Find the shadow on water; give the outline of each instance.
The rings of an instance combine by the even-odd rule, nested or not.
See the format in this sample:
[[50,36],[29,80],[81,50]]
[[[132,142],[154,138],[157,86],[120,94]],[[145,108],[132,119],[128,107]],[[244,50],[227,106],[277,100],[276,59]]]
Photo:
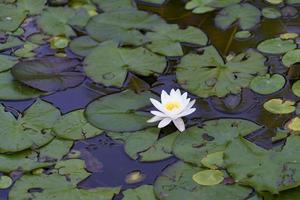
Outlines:
[[[284,88],[276,93],[271,95],[258,95],[247,89],[244,89],[241,95],[234,95],[224,98],[217,98],[213,97],[205,99],[198,98],[196,106],[197,112],[193,113],[187,120],[188,126],[199,125],[206,120],[220,118],[242,118],[252,120],[264,126],[264,129],[249,136],[248,139],[265,148],[271,148],[272,144],[270,139],[274,134],[276,128],[283,127],[284,123],[293,116],[289,115],[274,115],[264,110],[262,106],[265,101],[269,99],[278,97],[297,101],[298,99],[292,94],[290,85],[295,79],[299,79],[300,75],[299,65],[288,70],[283,66],[277,57],[269,56],[267,63],[269,66],[269,72],[274,73],[285,73],[288,79]],[[81,187],[90,188],[101,186],[122,186],[123,189],[135,187],[142,184],[152,184],[159,173],[168,165],[176,161],[176,158],[172,158],[159,162],[143,163],[130,159],[124,152],[123,145],[115,142],[104,134],[88,140],[76,142],[73,149],[83,151],[82,157],[88,163],[94,160],[98,165],[98,169],[92,169],[92,175],[80,184]],[[264,20],[256,28],[251,39],[242,41],[234,39],[234,34],[239,30],[235,26],[225,31],[220,30],[214,26],[214,17],[217,12],[213,12],[202,15],[196,15],[184,9],[184,3],[179,0],[170,0],[167,4],[161,7],[153,7],[146,4],[139,4],[140,9],[154,12],[159,14],[170,23],[176,23],[183,27],[191,25],[198,27],[208,34],[211,44],[215,45],[224,57],[231,53],[238,53],[248,48],[255,47],[260,41],[289,31],[300,33],[299,23],[300,17],[289,19]],[[117,91],[117,89],[109,89],[87,80],[78,87],[69,89],[42,97],[42,99],[52,103],[64,113],[83,108],[89,103],[99,97]],[[152,85],[152,91],[158,94],[163,89],[168,90],[174,87],[179,87],[174,74],[173,65],[181,61],[176,59],[169,62],[169,67],[165,75],[158,78]],[[22,111],[32,104],[34,100],[27,100],[25,101],[1,101],[7,108],[10,112]],[[125,181],[126,174],[139,169],[146,176],[142,182],[134,184],[127,184]],[[1,190],[1,199],[6,199],[8,190]],[[262,2],[258,1],[259,7]]]

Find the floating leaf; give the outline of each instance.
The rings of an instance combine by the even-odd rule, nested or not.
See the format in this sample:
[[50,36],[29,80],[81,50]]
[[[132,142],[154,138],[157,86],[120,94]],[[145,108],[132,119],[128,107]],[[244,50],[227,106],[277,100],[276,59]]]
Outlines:
[[275,194],[283,190],[296,187],[300,185],[300,160],[297,154],[298,150],[300,147],[300,136],[290,136],[287,140],[286,144],[280,152],[273,150],[268,151],[257,146],[242,138],[235,139],[232,143],[229,144],[225,151],[225,164],[226,168],[233,177],[237,181],[241,184],[253,187],[257,191],[268,191]]
[[258,50],[264,53],[275,54],[282,54],[287,52],[296,48],[296,45],[293,40],[283,40],[280,38],[271,38],[273,39],[268,39],[260,43],[259,44],[257,47]]
[[25,42],[23,47],[13,52],[15,53],[12,53],[16,56],[26,58],[34,57],[35,55],[35,53],[33,51],[39,46],[30,42]]
[[13,67],[12,72],[13,76],[19,81],[34,88],[36,88],[42,91],[52,91],[63,90],[70,87],[74,87],[80,84],[85,78],[84,74],[76,69],[76,68],[79,63],[77,60],[67,58],[49,57],[46,57],[38,59],[32,60],[28,60],[20,62]]
[[5,100],[17,100],[28,99],[32,98],[37,97],[43,94],[43,93],[35,89],[31,88],[16,81],[11,74],[10,71],[6,71],[8,72],[4,72],[0,73],[0,99]]
[[1,176],[0,179],[0,189],[5,189],[9,187],[13,184],[13,180],[8,176]]
[[270,99],[270,100],[264,103],[263,107],[268,111],[274,114],[286,114],[291,113],[295,111],[295,102],[293,101],[278,99]]
[[0,55],[0,72],[1,72],[5,71],[13,67],[18,61],[18,59],[16,57],[4,55]]
[[108,40],[112,40],[118,43],[123,44],[139,45],[143,44],[149,40],[145,37],[140,30],[153,30],[158,26],[162,27],[167,25],[163,19],[156,15],[150,14],[143,11],[139,11],[135,9],[121,9],[123,10],[118,10],[101,14],[94,17],[88,23],[86,28],[89,35],[90,36],[97,41],[100,42]]
[[189,27],[185,29],[181,29],[176,25],[170,25],[168,26],[164,25],[164,26],[157,28],[157,32],[151,32],[147,33],[146,37],[150,39],[151,43],[147,45],[147,48],[154,52],[164,55],[169,56],[182,56],[183,52],[180,43],[187,43],[199,45],[206,45],[208,41],[208,39],[206,35],[200,29],[190,26]]
[[3,51],[1,50],[12,49],[13,47],[17,47],[23,45],[23,42],[19,39],[17,37],[9,36],[5,42],[4,43],[0,43],[0,50]]
[[140,182],[144,180],[145,179],[145,175],[139,171],[137,170],[135,171],[134,171],[130,173],[126,176],[126,183],[131,184],[139,183]]
[[132,131],[136,131],[151,126],[146,122],[150,116],[147,112],[138,111],[142,108],[150,104],[149,98],[155,97],[150,92],[146,92],[137,94],[129,90],[127,90],[120,93],[105,96],[98,99],[91,103],[86,109],[86,116],[88,121],[93,125],[101,129],[106,130],[119,132]]
[[[107,86],[114,86],[121,87],[123,83],[126,78],[128,71],[132,71],[138,74],[146,76],[150,75],[154,73],[162,73],[166,65],[166,61],[164,57],[161,57],[141,47],[133,49],[125,48],[118,48],[118,44],[111,41],[103,43],[95,49],[86,57],[85,61],[86,67],[84,68],[87,75],[95,81],[102,83]],[[114,60],[114,62],[110,61]]]
[[71,141],[60,139],[54,138],[51,142],[37,150],[35,150],[39,152],[39,160],[42,161],[48,161],[59,160],[68,153],[73,145],[73,142]]
[[246,30],[253,28],[260,20],[261,14],[259,9],[252,5],[247,3],[243,3],[245,4],[236,4],[229,6],[225,8],[219,12],[215,19],[215,24],[222,29],[226,29],[230,27],[233,23],[237,22],[241,28],[241,29]]
[[252,35],[250,31],[240,31],[235,34],[235,38],[240,39],[246,39],[251,37]]
[[294,94],[295,95],[299,97],[300,97],[300,80],[299,80],[295,82],[292,87],[292,90]]
[[124,191],[123,192],[123,200],[142,200],[140,199],[147,200],[156,200],[156,198],[153,190],[153,186],[151,185],[142,185],[142,186],[132,189],[128,189]]
[[248,87],[252,79],[257,75],[264,75],[267,71],[267,66],[264,65],[266,58],[259,53],[252,50],[249,50],[234,57],[225,64],[222,58],[214,47],[210,46],[203,49],[203,55],[189,54],[183,57],[180,64],[176,68],[178,82],[182,85],[182,87],[195,94],[201,97],[217,96],[222,97],[230,93],[236,94],[240,92],[242,87]]
[[223,161],[224,151],[218,151],[220,152],[216,152],[208,154],[202,159],[201,160],[201,164],[206,167],[212,169],[216,169],[223,166]]
[[92,0],[92,2],[98,5],[100,9],[105,11],[105,12],[117,10],[121,9],[125,9],[134,8],[136,7],[133,1],[129,0],[96,0]]
[[280,34],[280,38],[284,40],[290,39],[294,39],[298,37],[299,35],[296,33],[282,33],[284,34]]
[[226,7],[232,4],[238,3],[241,1],[239,0],[227,0],[223,1],[215,0],[190,0],[185,6],[185,8],[189,10],[194,10],[191,12],[195,13],[200,14],[212,11],[218,8]]
[[299,132],[300,130],[300,118],[298,117],[296,117],[292,119],[288,122],[287,123],[286,127],[290,130],[293,131]]
[[19,0],[17,1],[17,5],[21,10],[22,8],[23,12],[28,13],[31,15],[36,15],[41,13],[44,8],[47,1],[48,0]]
[[198,172],[192,176],[194,177],[192,177],[195,182],[201,185],[209,186],[216,185],[222,182],[224,178],[224,173],[222,171],[218,170],[203,170],[199,172]]
[[267,8],[263,8],[262,13],[263,16],[267,18],[272,19],[280,18],[281,16],[281,14],[280,10],[276,9],[278,8],[272,7],[265,7]]
[[21,24],[25,18],[26,16],[25,12],[23,12],[23,9],[12,4],[0,4],[0,32],[11,32],[16,30]]
[[68,46],[69,42],[69,39],[64,37],[58,36],[54,36],[56,37],[52,37],[50,40],[50,44],[51,48],[56,49],[62,49]]
[[184,199],[195,200],[216,200],[220,199],[225,200],[241,199],[245,199],[253,191],[249,188],[246,188],[241,186],[233,185],[225,185],[221,184],[212,186],[203,186],[198,184],[192,179],[193,175],[203,169],[182,162],[178,162],[166,168],[162,173],[156,180],[154,186],[155,193],[159,200],[180,200]]
[[289,51],[282,57],[282,61],[285,66],[288,67],[289,67],[296,63],[300,62],[300,49],[296,49]]
[[265,0],[268,2],[272,4],[276,4],[274,5],[282,3],[284,1],[282,0]]
[[271,94],[280,90],[284,86],[286,81],[284,77],[283,76],[279,74],[275,74],[271,75],[269,74],[264,75],[266,76],[258,76],[253,79],[250,84],[250,88],[257,93],[266,95],[267,94]]
[[0,131],[0,135],[2,139],[0,142],[0,152],[14,152],[19,151],[30,148],[36,148],[42,146],[46,144],[53,139],[54,136],[51,129],[60,116],[59,110],[50,104],[40,100],[37,100],[31,107],[26,110],[23,116],[17,119],[10,113],[5,111],[4,107],[1,105],[0,116],[0,124],[2,128]]
[[54,125],[53,130],[57,136],[64,139],[75,140],[80,140],[89,138],[93,137],[102,133],[102,131],[88,123],[84,115],[84,110],[77,110],[63,115],[62,118]]
[[239,119],[221,119],[219,120],[214,120],[208,121],[204,123],[202,128],[192,127],[186,130],[184,134],[178,135],[174,143],[173,148],[173,153],[179,158],[184,161],[199,165],[199,166],[203,165],[202,160],[207,156],[213,153],[219,152],[224,150],[230,141],[237,137],[244,136],[258,130],[262,127],[250,121]]

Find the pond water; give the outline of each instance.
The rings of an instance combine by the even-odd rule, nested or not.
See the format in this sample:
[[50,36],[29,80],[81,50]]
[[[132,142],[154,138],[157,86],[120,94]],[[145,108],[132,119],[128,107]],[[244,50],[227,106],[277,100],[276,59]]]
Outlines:
[[[175,0],[144,2],[138,1],[134,3],[129,0],[49,0],[0,0],[0,98],[6,112],[1,107],[0,120],[0,133],[4,141],[0,142],[0,170],[3,176],[9,176],[14,182],[11,186],[3,187],[4,179],[0,179],[0,199],[23,199],[84,199],[169,200],[186,199],[191,200],[226,199],[278,199],[283,200],[300,199],[300,161],[296,154],[300,150],[299,125],[291,121],[297,122],[299,111],[300,84],[296,84],[300,77],[299,63],[300,1],[210,0]],[[149,112],[152,108],[149,97],[158,98],[163,89],[168,92],[173,88],[189,92],[190,99],[196,99],[195,112],[183,118],[187,129],[181,134],[173,124],[161,129],[149,127],[145,119],[150,118]],[[222,181],[208,186],[199,182],[215,181],[217,174],[209,174],[212,178],[202,177],[197,181],[194,175],[205,170],[222,171]],[[212,159],[212,165],[205,165],[203,159],[216,152],[222,152],[221,164]],[[189,32],[179,32],[189,27],[197,27]],[[249,36],[237,38],[238,32]],[[17,118],[10,118],[7,112],[11,113]],[[168,24],[178,24],[172,27]]]

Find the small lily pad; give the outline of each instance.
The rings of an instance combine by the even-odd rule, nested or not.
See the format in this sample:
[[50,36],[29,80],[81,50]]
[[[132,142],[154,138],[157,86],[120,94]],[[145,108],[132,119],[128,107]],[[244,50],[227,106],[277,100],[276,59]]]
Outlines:
[[218,170],[202,170],[204,171],[197,172],[197,173],[192,176],[194,177],[192,177],[195,182],[201,185],[209,186],[216,185],[220,183],[224,180],[224,173],[222,171]]
[[286,126],[287,128],[292,131],[299,132],[300,130],[300,117],[296,117],[292,119],[286,124]]
[[137,188],[132,189],[128,189],[124,191],[123,192],[123,196],[124,196],[122,200],[156,200],[156,198],[154,193],[153,186],[151,185],[143,185]]
[[218,151],[220,152],[216,152],[208,154],[201,160],[202,165],[211,169],[216,169],[223,166],[223,161],[224,151]]
[[280,38],[285,40],[290,39],[294,39],[298,37],[299,36],[298,33],[282,33],[284,34],[280,34]]
[[0,179],[0,189],[5,189],[11,186],[13,182],[13,180],[8,176],[1,176]]
[[250,88],[257,93],[266,95],[267,94],[271,94],[278,91],[284,86],[286,81],[284,77],[282,75],[278,74],[274,74],[272,75],[268,74],[264,76],[258,76],[253,79],[250,84]]
[[246,39],[252,36],[251,32],[246,30],[247,31],[240,31],[235,34],[235,38],[238,39]]
[[268,3],[274,4],[276,4],[274,5],[279,4],[283,2],[283,0],[266,0]]
[[54,37],[50,39],[50,44],[51,48],[56,49],[62,49],[68,46],[69,42],[69,39],[65,37],[57,36]]
[[258,50],[264,53],[275,54],[282,54],[287,52],[296,48],[296,45],[294,41],[290,39],[288,40],[284,40],[280,38],[271,38],[273,39],[268,39],[260,43],[259,44],[257,47]]
[[212,11],[216,9],[229,6],[229,5],[238,3],[242,0],[228,0],[224,1],[214,0],[190,0],[185,6],[186,9],[191,10],[192,10],[193,13],[200,14]]
[[263,16],[269,19],[274,19],[279,18],[281,17],[281,13],[280,10],[276,9],[278,8],[272,7],[265,7],[267,8],[263,8],[262,13]]
[[300,97],[300,80],[299,80],[295,82],[292,87],[292,90],[294,94],[295,95],[299,97]]
[[294,112],[296,108],[295,107],[295,103],[294,101],[278,99],[272,99],[264,103],[263,107],[268,111],[274,114],[288,114]]
[[288,51],[282,58],[282,63],[287,67],[289,67],[296,63],[300,62],[300,49],[293,49],[295,50]]

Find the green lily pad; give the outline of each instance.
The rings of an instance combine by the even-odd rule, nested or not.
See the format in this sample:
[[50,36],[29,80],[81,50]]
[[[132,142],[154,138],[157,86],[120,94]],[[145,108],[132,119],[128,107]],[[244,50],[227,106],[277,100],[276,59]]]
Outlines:
[[190,200],[210,200],[214,199],[215,200],[219,199],[226,200],[241,199],[245,199],[253,191],[249,188],[236,185],[225,185],[221,184],[212,186],[203,186],[198,184],[192,179],[193,175],[203,169],[182,162],[178,162],[165,169],[162,173],[156,180],[154,186],[155,193],[159,200],[180,200],[188,198]]
[[81,160],[76,160],[70,163],[70,162],[61,163],[56,167],[59,167],[59,171],[48,175],[44,174],[34,175],[25,175],[17,180],[9,194],[9,199],[21,199],[44,200],[63,200],[72,199],[107,200],[111,200],[113,196],[119,192],[121,188],[104,188],[82,189],[77,188],[77,183],[81,181],[89,175],[82,167]]
[[295,50],[288,51],[282,58],[282,63],[287,67],[289,67],[296,63],[299,63],[300,61],[300,49],[293,49]]
[[250,87],[253,91],[257,93],[266,95],[267,94],[271,94],[278,91],[282,88],[284,87],[286,81],[284,77],[283,76],[279,74],[275,74],[271,75],[269,74],[264,75],[266,76],[258,76],[253,79],[250,84]]
[[287,0],[287,3],[290,4],[300,4],[300,0]]
[[176,25],[171,25],[167,26],[158,27],[156,32],[147,32],[146,37],[150,39],[151,43],[147,45],[147,48],[154,52],[167,56],[181,56],[183,55],[183,51],[181,47],[180,43],[187,43],[199,45],[206,45],[208,41],[208,39],[206,35],[200,29],[190,26],[189,27],[185,29],[181,29]]
[[267,1],[269,3],[277,5],[278,4],[282,3],[284,1],[282,0],[264,0]]
[[240,0],[227,0],[223,1],[215,0],[190,0],[185,6],[186,9],[191,10],[192,10],[193,13],[200,14],[212,11],[219,8],[226,7],[232,4],[235,4],[240,2]]
[[22,8],[23,12],[27,13],[31,15],[35,15],[40,14],[45,7],[47,0],[19,0],[17,1],[17,5],[21,10]]
[[155,194],[154,193],[153,186],[151,185],[143,185],[137,188],[132,189],[128,189],[123,192],[123,200],[142,200],[140,199],[147,200],[156,200]]
[[274,114],[288,114],[294,112],[296,108],[295,107],[295,102],[293,101],[278,99],[271,99],[264,103],[263,107],[268,111]]
[[[146,76],[150,75],[154,73],[162,73],[166,65],[166,61],[165,58],[152,53],[149,51],[141,47],[133,49],[125,48],[118,48],[117,43],[110,41],[103,43],[95,49],[88,55],[84,61],[86,66],[84,68],[87,75],[89,77],[95,81],[103,84],[107,86],[114,86],[121,87],[123,83],[126,78],[128,71],[132,71],[138,74]],[[114,60],[114,62],[110,61]]]
[[94,17],[90,20],[86,27],[88,34],[94,39],[99,42],[109,40],[113,40],[119,44],[139,45],[146,43],[148,41],[146,37],[142,34],[141,30],[153,30],[158,26],[162,27],[167,25],[163,19],[156,15],[134,9],[121,9],[123,10],[118,10],[101,14]]
[[57,36],[53,37],[50,40],[50,44],[51,48],[56,49],[63,49],[67,47],[69,43],[69,39],[65,37]]
[[195,182],[201,185],[210,186],[220,184],[224,179],[224,173],[222,171],[218,170],[203,170],[199,172],[198,172],[192,176],[194,177],[192,177]]
[[60,117],[60,113],[58,109],[54,107],[50,104],[40,100],[37,100],[32,106],[25,111],[23,116],[20,115],[17,120],[11,113],[5,111],[3,106],[1,106],[0,117],[0,124],[2,128],[0,131],[1,138],[4,139],[0,141],[0,152],[14,152],[19,151],[30,148],[37,148],[46,144],[53,139],[54,136],[52,130],[51,130],[54,124]]
[[176,67],[177,80],[183,88],[201,97],[217,96],[222,97],[230,93],[236,94],[240,92],[242,87],[248,87],[252,79],[257,75],[264,75],[267,71],[267,66],[264,65],[265,57],[259,53],[252,50],[237,55],[225,63],[223,59],[212,45],[203,49],[203,55],[189,54],[183,57],[180,64]]
[[134,1],[128,0],[96,0],[92,0],[92,2],[96,4],[100,9],[105,11],[106,12],[122,9],[136,8]]
[[52,91],[63,90],[70,87],[74,87],[78,85],[85,79],[85,75],[81,72],[75,69],[80,63],[76,60],[67,58],[51,57],[46,57],[38,59],[31,60],[21,61],[13,67],[11,72],[15,79],[31,87],[38,89],[42,91]]
[[25,19],[26,15],[22,8],[20,7],[18,7],[12,4],[0,4],[0,32],[11,32],[16,30],[20,26],[24,19]]
[[90,17],[87,12],[87,11],[83,9],[77,10],[72,9],[68,7],[49,7],[43,12],[42,12],[41,16],[39,16],[37,21],[39,26],[40,26],[45,33],[55,36],[59,35],[72,36],[76,36],[76,34],[72,28],[72,26],[84,27],[89,19]]
[[273,39],[268,39],[260,43],[259,44],[257,47],[258,50],[264,53],[275,54],[282,54],[287,52],[296,48],[296,45],[293,40],[283,40],[280,38],[271,38]]
[[281,17],[281,13],[280,10],[276,9],[278,8],[272,7],[265,7],[267,8],[263,8],[262,13],[262,14],[265,18],[272,19],[280,18]]
[[93,137],[102,133],[103,131],[95,127],[88,123],[88,122],[85,118],[84,114],[84,110],[77,110],[63,115],[62,118],[54,125],[53,130],[57,136],[64,139],[73,140],[80,140],[89,138]]
[[130,90],[122,91],[124,92],[108,95],[100,98],[89,104],[86,110],[86,116],[88,121],[93,125],[101,129],[106,130],[118,132],[135,131],[143,129],[151,125],[146,121],[150,118],[150,113],[140,111],[140,109],[150,104],[149,98],[155,97],[150,92],[146,92],[137,94]]
[[287,121],[286,128],[287,128],[292,131],[299,132],[300,130],[300,119],[299,117],[295,117],[292,119],[288,122]]
[[276,194],[280,191],[296,187],[300,185],[300,160],[297,154],[298,150],[300,147],[300,136],[290,136],[287,140],[286,144],[280,152],[273,150],[269,151],[261,148],[242,138],[235,139],[232,143],[229,144],[225,151],[225,166],[229,173],[233,176],[235,180],[244,185],[248,185],[252,187],[257,191],[267,191]]
[[206,167],[212,169],[217,169],[223,166],[224,160],[223,162],[224,151],[218,151],[220,152],[216,152],[208,154],[203,158],[201,160],[201,164]]
[[18,59],[16,57],[4,55],[0,55],[0,72],[1,72],[5,71],[13,67],[18,61]]
[[22,48],[19,49],[15,51],[14,52],[13,54],[18,57],[27,58],[34,57],[35,55],[35,53],[33,51],[39,46],[35,44],[30,42],[25,42]]
[[292,87],[293,94],[299,97],[300,97],[300,80],[299,80],[295,82]]
[[261,14],[260,10],[254,6],[250,4],[246,3],[242,4],[236,4],[229,6],[225,8],[219,12],[215,19],[215,24],[222,29],[226,29],[230,27],[233,23],[237,22],[241,29],[246,30],[253,28],[260,20]]
[[22,41],[18,38],[17,37],[9,36],[5,42],[4,43],[0,43],[0,49],[1,51],[7,49],[8,49],[19,46],[23,45],[23,41]]
[[39,161],[48,161],[59,160],[69,153],[70,150],[73,145],[73,142],[71,141],[60,139],[54,138],[51,142],[46,145],[42,147],[37,150],[35,150],[39,152]]
[[236,33],[235,36],[236,39],[247,39],[251,37],[252,35],[250,31],[240,31]]
[[82,56],[86,56],[89,55],[92,50],[96,48],[100,43],[93,39],[89,36],[81,36],[76,38],[70,42],[70,47],[71,51],[78,55]]
[[13,180],[8,176],[1,176],[0,179],[0,189],[4,189],[8,188],[13,184]]
[[5,100],[19,100],[28,99],[32,98],[37,97],[43,94],[42,92],[35,89],[31,88],[16,81],[11,74],[10,71],[8,71],[0,73],[0,99]]
[[222,119],[218,120],[214,120],[208,121],[204,123],[202,128],[192,127],[186,130],[184,134],[178,135],[174,143],[173,148],[173,153],[180,159],[186,162],[192,163],[200,166],[203,165],[202,160],[213,153],[224,151],[229,142],[238,137],[247,135],[262,128],[262,127],[250,121],[245,120],[241,119]]
[[299,35],[297,33],[289,32],[291,33],[287,32],[289,33],[284,33],[280,34],[280,38],[285,40],[290,39],[294,39],[298,37]]
[[112,138],[116,140],[121,140],[124,144],[125,151],[132,159],[136,159],[140,158],[139,160],[143,162],[155,161],[162,160],[168,158],[172,156],[172,146],[174,142],[176,137],[180,133],[174,133],[166,136],[162,138],[159,138],[160,129],[154,128],[150,128],[136,132],[128,133],[109,133],[108,135]]

